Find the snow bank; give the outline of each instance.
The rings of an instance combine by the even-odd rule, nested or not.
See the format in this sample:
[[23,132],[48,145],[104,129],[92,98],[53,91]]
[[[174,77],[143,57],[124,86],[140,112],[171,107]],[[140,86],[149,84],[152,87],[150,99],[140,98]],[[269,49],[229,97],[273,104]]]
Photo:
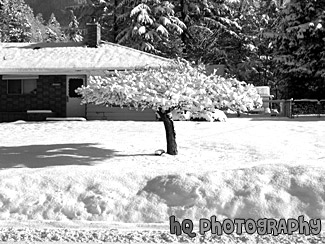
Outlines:
[[281,120],[276,118],[267,120],[229,119],[227,123],[175,122],[179,152],[179,156],[155,156],[154,151],[165,146],[165,134],[162,122],[102,121],[84,122],[73,121],[69,122],[23,123],[2,123],[0,129],[0,219],[82,220],[116,221],[125,222],[167,222],[170,215],[174,215],[179,219],[188,218],[197,220],[215,215],[219,218],[282,218],[296,218],[302,214],[309,218],[318,218],[325,219],[324,203],[325,169],[324,161],[325,155],[325,130],[324,121]]
[[152,176],[137,174],[123,174],[116,176],[106,170],[99,172],[90,169],[87,175],[81,176],[87,172],[75,169],[74,173],[69,173],[65,176],[61,176],[59,182],[56,174],[52,175],[49,170],[37,174],[27,171],[20,175],[13,178],[9,175],[1,178],[0,183],[0,219],[19,219],[24,220],[31,219],[70,220],[105,220],[123,222],[167,222],[170,215],[174,215],[179,219],[189,218],[197,221],[203,217],[208,218],[215,214],[219,219],[227,218],[296,218],[303,213],[308,218],[318,218],[325,219],[325,194],[324,190],[325,180],[325,170],[309,167],[293,167],[277,165],[275,166],[262,166],[242,169],[224,170],[202,174],[173,174]]
[[214,172],[196,176],[192,175],[173,175],[159,176],[147,182],[147,185],[142,189],[138,195],[147,197],[158,196],[168,207],[168,214],[174,214],[180,218],[189,218],[196,219],[213,215],[230,218],[292,218],[303,214],[311,218],[320,218],[324,219],[325,194],[324,190],[325,176],[325,171],[307,167],[288,167],[276,165],[276,166],[255,167],[247,169],[243,169]]

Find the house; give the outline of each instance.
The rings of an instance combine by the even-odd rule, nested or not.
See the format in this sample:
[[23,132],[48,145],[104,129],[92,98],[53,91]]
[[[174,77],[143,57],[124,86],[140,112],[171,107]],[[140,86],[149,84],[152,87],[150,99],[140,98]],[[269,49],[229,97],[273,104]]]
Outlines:
[[76,88],[86,84],[91,75],[116,70],[124,70],[145,67],[165,67],[171,65],[171,60],[112,43],[102,42],[100,38],[100,26],[96,23],[89,23],[88,28],[87,41],[83,43],[0,43],[0,122],[7,122],[19,120],[44,120],[49,117],[80,117],[90,119],[129,120],[155,120],[155,114],[152,110],[138,111],[133,111],[116,107],[110,108],[92,105],[80,105],[81,99],[75,92]]

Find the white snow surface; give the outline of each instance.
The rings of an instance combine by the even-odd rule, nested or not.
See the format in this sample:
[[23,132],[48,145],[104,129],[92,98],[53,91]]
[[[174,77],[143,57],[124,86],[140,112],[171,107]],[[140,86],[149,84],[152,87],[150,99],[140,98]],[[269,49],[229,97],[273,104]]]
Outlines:
[[325,121],[321,119],[285,119],[273,118],[261,119],[231,118],[225,123],[218,123],[183,121],[176,121],[175,125],[179,154],[175,156],[167,155],[157,156],[153,153],[158,149],[166,149],[165,132],[162,122],[104,121],[76,121],[0,123],[0,219],[39,220],[100,220],[122,222],[165,223],[170,215],[175,215],[178,219],[189,218],[195,221],[215,215],[219,218],[296,218],[302,214],[309,218],[325,218]]

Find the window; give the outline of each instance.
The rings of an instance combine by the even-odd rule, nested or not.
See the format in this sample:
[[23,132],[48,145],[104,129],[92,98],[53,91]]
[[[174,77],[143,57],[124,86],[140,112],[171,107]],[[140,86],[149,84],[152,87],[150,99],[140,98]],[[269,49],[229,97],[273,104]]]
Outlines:
[[77,94],[75,91],[76,89],[80,87],[84,84],[84,80],[81,78],[70,78],[68,84],[68,88],[69,96],[70,98],[74,98],[81,97],[81,95]]
[[11,95],[22,94],[33,94],[36,92],[37,84],[37,80],[35,79],[9,79],[11,80],[7,80],[7,93]]
[[7,80],[8,94],[21,94],[22,92],[22,84],[21,80]]

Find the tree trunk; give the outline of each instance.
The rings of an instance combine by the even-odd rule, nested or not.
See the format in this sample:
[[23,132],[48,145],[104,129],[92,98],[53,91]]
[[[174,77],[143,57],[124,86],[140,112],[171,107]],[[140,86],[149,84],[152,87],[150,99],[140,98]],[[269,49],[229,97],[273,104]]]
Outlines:
[[[184,47],[182,51],[183,54],[186,54],[187,52],[188,44],[187,37],[186,32],[187,34],[187,30],[184,29],[181,34],[180,37],[184,45]],[[181,21],[185,24],[187,25],[187,23],[185,23],[186,14],[185,11],[185,0],[180,0],[180,5],[181,17]]]
[[117,16],[117,7],[118,5],[117,0],[114,0],[114,4],[113,17],[113,34],[114,40],[113,38],[113,43],[117,43],[116,36],[117,38],[118,31]]
[[176,140],[176,132],[175,134],[174,124],[170,113],[164,112],[158,112],[164,124],[165,129],[166,133],[167,147],[167,153],[171,155],[176,155],[178,154]]

